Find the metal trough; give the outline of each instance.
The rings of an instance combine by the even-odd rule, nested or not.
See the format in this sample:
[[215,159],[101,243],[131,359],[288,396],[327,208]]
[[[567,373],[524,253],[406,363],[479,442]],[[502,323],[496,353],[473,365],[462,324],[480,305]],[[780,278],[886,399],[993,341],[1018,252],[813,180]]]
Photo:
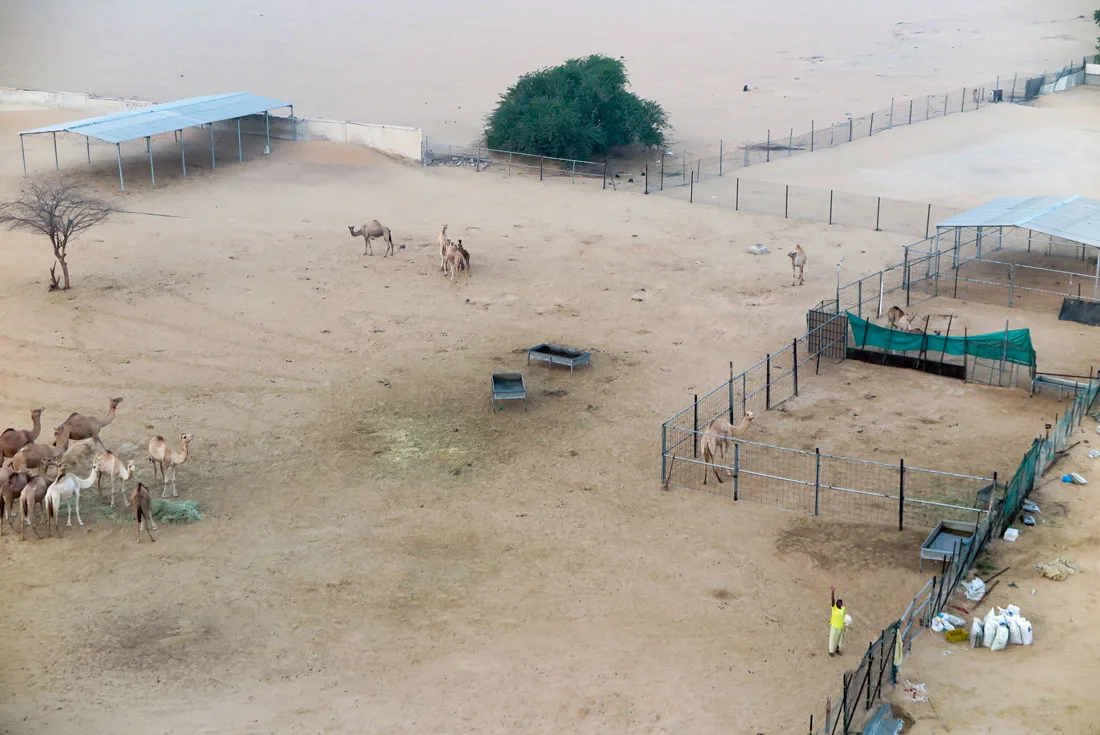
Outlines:
[[568,365],[572,374],[575,367],[587,364],[591,366],[591,353],[586,351],[545,343],[527,349],[527,365],[533,360],[546,362],[549,368],[554,364]]
[[921,545],[920,554],[920,566],[922,570],[924,559],[942,562],[951,558],[956,554],[964,553],[971,543],[976,532],[977,524],[972,522],[941,520]]
[[507,372],[503,373],[493,373],[491,377],[491,397],[492,407],[496,410],[498,401],[513,400],[523,400],[525,412],[527,408],[527,397],[524,378],[522,372]]

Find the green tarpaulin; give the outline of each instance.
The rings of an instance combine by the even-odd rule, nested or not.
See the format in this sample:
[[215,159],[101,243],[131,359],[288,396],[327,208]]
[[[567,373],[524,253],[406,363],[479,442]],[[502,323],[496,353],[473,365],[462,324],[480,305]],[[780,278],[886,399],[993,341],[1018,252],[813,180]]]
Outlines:
[[847,317],[853,336],[853,345],[860,348],[870,347],[883,350],[913,352],[938,353],[958,356],[969,355],[982,358],[1031,366],[1035,365],[1035,353],[1028,329],[1018,329],[978,335],[945,337],[933,334],[911,333],[875,325],[847,311]]

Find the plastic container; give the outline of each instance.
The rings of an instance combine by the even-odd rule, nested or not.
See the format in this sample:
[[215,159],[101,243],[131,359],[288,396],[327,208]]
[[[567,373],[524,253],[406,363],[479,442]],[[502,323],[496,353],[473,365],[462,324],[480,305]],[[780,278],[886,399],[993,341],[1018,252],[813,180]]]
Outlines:
[[1018,539],[1019,534],[1019,530],[1014,528],[1008,528],[1005,532],[1003,537],[1005,541],[1013,542]]

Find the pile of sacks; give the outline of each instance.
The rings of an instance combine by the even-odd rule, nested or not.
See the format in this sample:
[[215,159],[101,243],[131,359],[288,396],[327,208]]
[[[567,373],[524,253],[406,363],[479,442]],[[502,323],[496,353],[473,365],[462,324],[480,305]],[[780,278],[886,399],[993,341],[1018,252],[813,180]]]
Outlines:
[[1020,615],[1020,608],[1011,604],[1006,608],[991,608],[982,621],[974,617],[970,633],[969,641],[972,648],[985,647],[995,651],[1003,650],[1008,645],[1031,645],[1033,641],[1033,631],[1031,623]]

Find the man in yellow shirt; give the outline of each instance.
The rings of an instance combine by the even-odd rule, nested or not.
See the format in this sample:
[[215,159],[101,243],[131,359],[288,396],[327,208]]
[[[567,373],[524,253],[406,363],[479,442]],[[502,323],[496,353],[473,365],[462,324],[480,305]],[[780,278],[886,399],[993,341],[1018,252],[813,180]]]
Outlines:
[[842,600],[836,598],[834,585],[831,589],[832,606],[831,611],[829,646],[829,655],[832,656],[841,654],[845,629],[846,608],[845,608]]

